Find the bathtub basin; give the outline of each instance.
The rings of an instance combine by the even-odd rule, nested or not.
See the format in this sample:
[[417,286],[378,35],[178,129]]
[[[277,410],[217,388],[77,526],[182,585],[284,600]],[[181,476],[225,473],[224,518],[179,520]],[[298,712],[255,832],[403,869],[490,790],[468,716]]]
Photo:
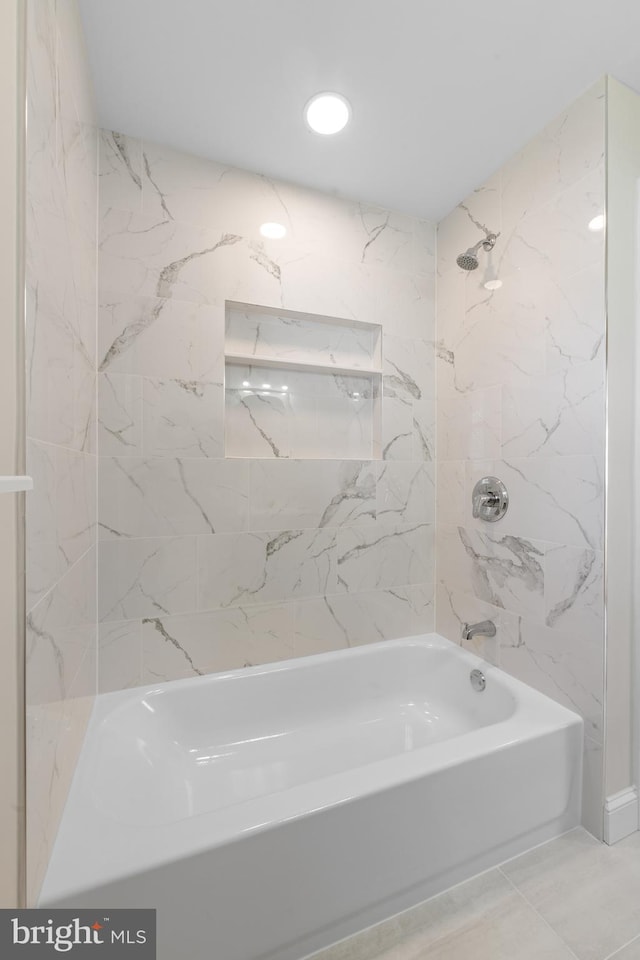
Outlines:
[[[577,715],[434,634],[97,697],[41,895],[39,906],[107,907],[134,906],[157,908],[159,960],[296,960],[580,823],[582,721]],[[471,688],[470,670],[481,668],[488,682],[482,693]]]

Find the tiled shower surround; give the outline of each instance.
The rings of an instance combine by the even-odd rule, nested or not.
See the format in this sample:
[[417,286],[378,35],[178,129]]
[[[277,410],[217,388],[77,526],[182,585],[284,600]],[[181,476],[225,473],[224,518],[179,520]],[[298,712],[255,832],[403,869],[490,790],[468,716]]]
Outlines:
[[[431,224],[288,185],[114,133],[102,132],[100,149],[99,340],[99,682],[101,691],[264,662],[433,629],[435,489],[434,228]],[[372,379],[287,369],[227,366],[227,434],[225,443],[225,353],[350,365],[379,366],[381,330],[383,393],[377,445],[372,442]],[[258,231],[262,223],[275,221],[287,227],[284,240],[265,240]],[[231,303],[261,306],[247,320]],[[309,320],[276,319],[279,311],[295,311]],[[243,383],[261,385],[268,375],[269,389],[243,390]],[[231,317],[225,346],[225,318]]]
[[27,665],[27,773],[28,897],[31,904],[41,884],[96,689],[96,341],[97,127],[91,97],[91,85],[79,18],[74,0],[29,0],[27,25],[26,320],[27,471],[34,477],[34,490],[27,495]]
[[[604,212],[605,166],[604,162],[605,84],[597,84],[438,225],[437,394],[437,630],[452,639],[459,638],[461,622],[493,618],[498,628],[496,639],[478,642],[479,652],[511,674],[579,712],[584,717],[586,734],[584,814],[587,827],[600,836],[602,815],[603,670],[604,652],[603,557],[605,421],[605,377],[604,232],[589,229],[589,223]],[[482,237],[485,231],[500,233],[492,259],[504,285],[491,293],[482,286],[482,269],[465,276],[454,264],[457,254]],[[477,480],[488,473],[504,480],[511,498],[506,517],[490,525],[471,516],[471,492]],[[480,252],[481,269],[488,257]]]
[[[604,87],[590,91],[443,221],[438,230],[437,326],[435,330],[435,228],[429,223],[296,187],[107,131],[97,138],[79,22],[73,0],[29,0],[28,369],[29,468],[36,485],[28,500],[29,876],[32,901],[41,881],[96,685],[101,692],[433,630],[459,642],[461,620],[495,619],[499,635],[480,647],[486,658],[580,712],[587,723],[585,823],[600,834],[603,652],[604,236],[586,224],[604,209]],[[471,519],[469,496],[475,480],[489,472],[504,479],[512,499],[506,518],[494,526]],[[454,258],[486,231],[501,233],[492,258],[504,285],[492,294],[481,287],[482,269],[465,276]],[[330,365],[368,368],[365,376],[261,366],[260,358],[314,361],[323,350]],[[287,226],[284,240],[264,240],[258,227],[273,220]],[[98,331],[96,340],[96,164],[99,170],[97,235]],[[225,363],[225,353],[255,355],[255,364]],[[331,319],[348,331],[336,353]],[[299,331],[293,347],[284,334],[288,322]],[[98,525],[98,595],[96,600],[96,514]],[[97,366],[99,423],[94,401]]]

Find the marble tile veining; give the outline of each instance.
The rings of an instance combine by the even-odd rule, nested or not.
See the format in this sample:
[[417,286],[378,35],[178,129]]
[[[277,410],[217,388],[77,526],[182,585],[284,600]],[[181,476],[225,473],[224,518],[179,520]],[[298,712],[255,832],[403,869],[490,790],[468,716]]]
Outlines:
[[262,359],[283,360],[368,369],[379,367],[379,345],[380,329],[372,325],[357,326],[323,318],[307,317],[282,313],[278,315],[235,305],[229,305],[227,312],[225,343],[227,353],[255,357],[257,363]]
[[[25,216],[26,279],[25,304],[26,408],[28,470],[36,482],[26,502],[26,539],[27,662],[26,666],[28,847],[27,852],[28,906],[35,903],[53,844],[96,691],[97,464],[96,343],[98,136],[90,73],[76,0],[31,0],[26,6],[26,92],[29,122],[26,133]],[[122,409],[115,427],[125,432]]]
[[175,379],[162,381],[145,379],[143,383],[142,410],[143,423],[142,432],[142,443],[144,454],[151,457],[177,456],[184,457],[222,457],[224,449],[223,433],[220,428],[224,393],[222,384],[191,380]]
[[[437,469],[436,626],[446,637],[459,643],[462,622],[488,618],[497,624],[497,637],[476,639],[477,652],[510,673],[582,714],[586,727],[584,824],[601,832],[602,778],[604,611],[603,541],[605,510],[605,271],[604,232],[589,230],[590,219],[604,211],[605,86],[602,80],[575,101],[438,225],[438,292],[436,325],[437,431]],[[472,516],[471,499],[475,482],[491,474],[505,482],[510,498],[508,512],[499,522],[489,525]],[[455,264],[457,254],[490,230],[499,235],[491,259],[502,286],[490,292],[484,288],[482,268],[465,275]],[[407,429],[398,409],[395,424],[382,436],[391,458],[404,442]]]
[[100,542],[101,589],[99,595],[99,617],[101,621],[123,620],[185,612],[196,607],[196,543],[193,537],[167,537],[106,541]]
[[142,622],[142,682],[156,682],[255,665],[290,658],[293,654],[293,604],[261,605],[187,614],[181,616],[145,618]]
[[204,610],[251,604],[277,602],[311,596],[319,596],[338,591],[336,531],[332,529],[320,530],[286,530],[279,532],[224,534],[198,538],[198,609]]
[[337,533],[337,565],[336,570],[338,591],[353,592],[378,589],[384,589],[411,584],[430,582],[433,576],[432,525],[424,522],[391,524],[381,521],[373,527],[352,527],[339,529]]
[[300,600],[295,603],[294,655],[304,655],[385,640],[431,632],[434,628],[434,601],[432,581],[425,583],[387,589],[334,595]]
[[249,472],[251,495],[249,524],[251,530],[270,530],[275,526],[284,528],[329,527],[375,522],[377,514],[376,487],[377,466],[369,461],[346,460],[323,460],[319,462],[304,460],[270,461],[254,460],[250,462]]
[[[435,225],[369,205],[342,200],[114,132],[100,132],[99,275],[100,502],[99,509],[102,685],[130,685],[140,664],[146,678],[167,679],[423,631],[434,623],[433,584],[435,501]],[[54,525],[45,513],[34,541],[43,546],[43,583],[55,556]],[[259,224],[274,220],[286,224],[287,236],[277,242],[259,236]],[[321,362],[325,373],[303,366]],[[352,371],[333,374],[331,365]]]
[[100,463],[100,514],[99,535],[102,540],[180,535],[212,534],[247,530],[249,498],[249,464],[243,460],[217,460],[206,458],[173,458],[103,457]]

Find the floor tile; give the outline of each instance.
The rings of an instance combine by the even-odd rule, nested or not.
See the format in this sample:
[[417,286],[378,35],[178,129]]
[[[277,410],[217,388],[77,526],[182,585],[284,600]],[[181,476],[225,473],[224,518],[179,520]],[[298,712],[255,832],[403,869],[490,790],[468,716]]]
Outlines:
[[625,947],[618,951],[609,958],[609,960],[640,960],[640,937],[638,937]]
[[574,960],[573,955],[554,932],[524,901],[517,893],[512,892],[484,914],[472,919],[461,917],[459,925],[444,936],[433,941],[433,930],[417,931],[395,947],[378,955],[374,960]]
[[312,955],[304,960],[372,960],[380,955],[384,951],[390,949],[400,941],[401,937],[396,916],[389,920],[382,922],[340,942],[333,946]]
[[513,888],[511,884],[495,869],[452,889],[394,918],[395,928],[395,942],[385,947],[374,935],[384,923],[316,956],[312,960],[573,960],[572,956],[558,937]]
[[604,960],[640,933],[640,833],[635,834],[612,847],[601,844],[583,830],[577,829],[505,864],[500,868],[529,902],[559,935],[580,960]]

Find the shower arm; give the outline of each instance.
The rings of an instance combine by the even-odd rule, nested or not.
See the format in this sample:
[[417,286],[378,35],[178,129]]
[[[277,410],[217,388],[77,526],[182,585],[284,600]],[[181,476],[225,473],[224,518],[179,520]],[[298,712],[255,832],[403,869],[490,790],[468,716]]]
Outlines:
[[481,246],[487,251],[492,250],[499,235],[500,234],[488,233],[484,238],[479,241],[470,249],[476,254]]

